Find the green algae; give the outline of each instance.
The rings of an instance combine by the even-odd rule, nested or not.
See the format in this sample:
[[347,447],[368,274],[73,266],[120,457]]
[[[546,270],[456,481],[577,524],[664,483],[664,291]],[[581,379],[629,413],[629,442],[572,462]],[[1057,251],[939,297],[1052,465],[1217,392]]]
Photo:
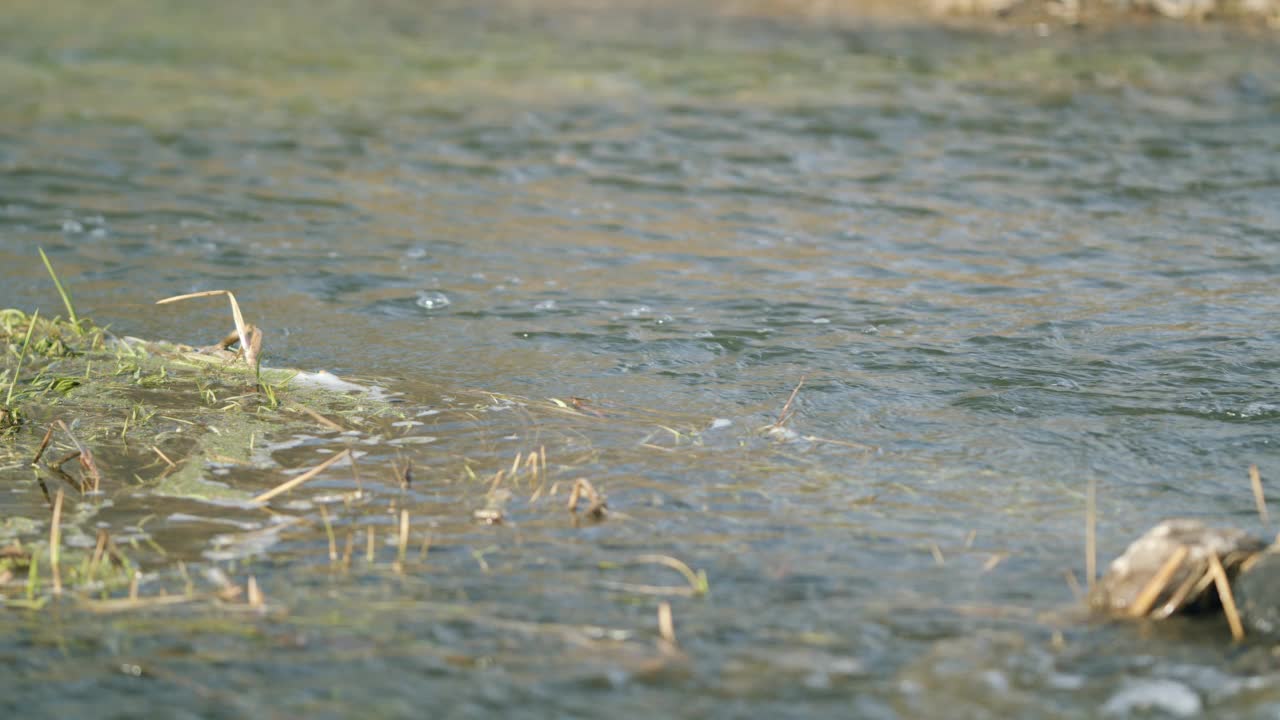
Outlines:
[[[100,528],[96,518],[118,498],[142,495],[246,507],[261,488],[218,477],[220,469],[245,467],[262,473],[282,469],[266,448],[283,440],[362,432],[367,424],[396,413],[375,389],[321,374],[249,366],[238,353],[221,344],[201,349],[177,344],[118,337],[87,318],[65,319],[13,308],[0,310],[0,398],[0,475],[12,487],[29,489],[0,525],[0,604],[36,609],[57,592],[108,593],[135,582],[133,563]],[[142,527],[147,518],[137,521],[125,546],[132,551],[163,558],[168,554]],[[43,517],[36,497],[53,506],[54,495],[67,496],[66,512]],[[69,315],[75,315],[70,296],[49,267]],[[18,596],[5,589],[23,586]]]

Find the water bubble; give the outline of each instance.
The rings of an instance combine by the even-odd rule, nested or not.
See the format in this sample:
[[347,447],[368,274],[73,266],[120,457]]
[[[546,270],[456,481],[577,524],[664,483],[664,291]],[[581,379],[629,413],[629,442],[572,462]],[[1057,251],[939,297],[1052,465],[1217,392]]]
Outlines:
[[451,301],[444,293],[436,291],[419,291],[415,304],[427,310],[438,310],[446,307],[450,305]]
[[62,221],[61,228],[64,233],[79,233],[84,231],[84,227],[79,221],[69,219]]

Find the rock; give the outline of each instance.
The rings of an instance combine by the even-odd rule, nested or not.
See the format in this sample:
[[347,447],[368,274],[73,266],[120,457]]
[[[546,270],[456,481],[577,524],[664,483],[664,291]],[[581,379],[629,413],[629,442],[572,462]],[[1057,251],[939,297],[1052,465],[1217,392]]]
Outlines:
[[1273,546],[1245,565],[1240,576],[1232,587],[1243,623],[1249,632],[1264,635],[1280,635],[1280,547]]
[[1196,519],[1170,519],[1160,523],[1131,544],[1125,552],[1112,563],[1090,597],[1090,603],[1094,608],[1111,614],[1163,618],[1178,612],[1197,611],[1220,607],[1218,596],[1208,572],[1210,554],[1218,556],[1230,580],[1237,575],[1242,563],[1265,548],[1267,544],[1245,531],[1233,528],[1209,528]]

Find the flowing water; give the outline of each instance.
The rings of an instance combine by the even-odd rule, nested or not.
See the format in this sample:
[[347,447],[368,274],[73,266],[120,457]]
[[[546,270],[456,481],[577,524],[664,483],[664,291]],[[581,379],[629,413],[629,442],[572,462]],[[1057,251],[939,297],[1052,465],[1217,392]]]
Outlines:
[[[0,648],[6,716],[209,717],[637,716],[1092,717],[1150,710],[1157,716],[1273,717],[1280,709],[1279,661],[1262,638],[1235,645],[1216,619],[1151,627],[1090,621],[1065,576],[1084,582],[1086,485],[1096,481],[1103,559],[1164,516],[1258,529],[1246,468],[1280,478],[1280,329],[1280,50],[1273,37],[1217,28],[947,30],[929,26],[733,16],[709,8],[611,11],[530,3],[426,6],[404,3],[185,4],[143,0],[118,4],[11,2],[0,43],[0,307],[60,309],[35,249],[47,250],[83,313],[125,334],[207,345],[228,329],[222,301],[154,307],[161,296],[231,288],[266,335],[267,362],[376,381],[409,409],[395,442],[369,438],[363,507],[329,503],[339,545],[349,529],[359,541],[350,570],[333,570],[318,508],[356,485],[347,471],[296,491],[286,511],[311,523],[280,535],[262,511],[149,494],[146,470],[108,486],[100,526],[152,541],[155,588],[181,586],[172,561],[258,579],[274,611],[262,617],[207,604],[96,615],[68,603],[6,613]],[[496,471],[542,446],[559,493],[551,502],[516,484],[497,526],[475,521]],[[440,412],[455,395],[477,391],[580,403],[584,413],[532,417],[499,398],[465,413]],[[605,492],[611,513],[603,522],[571,521],[563,497],[577,476]],[[44,507],[28,470],[5,469],[3,515]],[[672,556],[707,574],[710,593],[697,597],[645,586],[689,584],[648,555]],[[394,571],[396,509],[412,511],[411,561]],[[679,651],[659,648],[658,606],[670,601]],[[319,462],[303,437],[276,458],[290,468]],[[387,468],[412,459],[414,484],[401,491]],[[365,528],[378,527],[377,563],[363,563]],[[767,432],[802,379],[783,432]],[[230,475],[255,493],[276,480]]]

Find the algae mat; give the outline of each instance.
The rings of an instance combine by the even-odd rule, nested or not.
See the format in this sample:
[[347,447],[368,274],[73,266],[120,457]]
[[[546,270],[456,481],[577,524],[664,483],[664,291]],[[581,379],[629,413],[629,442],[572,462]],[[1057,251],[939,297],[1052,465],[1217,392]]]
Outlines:
[[[666,452],[699,444],[699,419],[663,417],[637,409],[600,409],[579,398],[536,400],[479,392],[441,392],[433,402],[410,401],[375,381],[343,379],[326,372],[272,369],[249,363],[262,342],[251,325],[246,328],[232,297],[238,331],[206,349],[120,336],[77,316],[65,291],[67,319],[11,309],[0,311],[0,340],[5,346],[0,474],[12,490],[1,531],[0,603],[36,609],[55,599],[78,602],[92,611],[111,611],[204,601],[267,607],[251,569],[254,562],[289,563],[299,558],[298,548],[318,546],[320,553],[302,555],[348,573],[355,559],[402,575],[408,562],[425,562],[432,542],[509,522],[510,513],[570,528],[610,517],[604,495],[576,471],[598,460],[584,430],[604,423],[628,426],[639,433],[641,452]],[[670,567],[689,584],[670,588],[676,595],[706,592],[706,578],[674,558],[656,555],[641,563]],[[471,440],[466,452],[424,453],[442,433]],[[412,527],[426,509],[431,530]],[[505,448],[517,439],[524,443],[512,458]],[[423,490],[422,475],[445,486]],[[487,567],[483,552],[475,556],[476,567]],[[511,421],[480,420],[501,413]],[[201,563],[195,580],[188,563]]]

